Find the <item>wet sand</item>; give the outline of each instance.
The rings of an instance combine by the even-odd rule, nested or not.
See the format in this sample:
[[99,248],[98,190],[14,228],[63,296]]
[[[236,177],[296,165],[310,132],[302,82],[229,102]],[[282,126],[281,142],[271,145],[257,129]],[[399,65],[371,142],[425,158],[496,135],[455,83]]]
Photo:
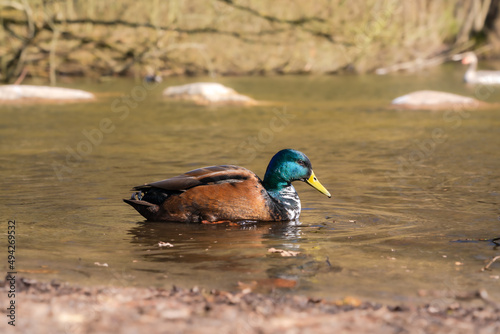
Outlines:
[[[259,294],[244,290],[239,292],[209,291],[195,287],[191,289],[181,289],[174,287],[170,289],[119,287],[87,287],[56,283],[47,283],[18,278],[16,285],[16,327],[10,326],[6,308],[2,305],[0,328],[1,333],[165,333],[360,333],[500,333],[500,305],[488,299],[486,291],[480,291],[454,297],[455,301],[447,305],[384,305],[347,297],[343,300],[331,301],[287,294],[277,291],[270,294]],[[9,289],[4,280],[0,285],[0,294],[6,297]]]

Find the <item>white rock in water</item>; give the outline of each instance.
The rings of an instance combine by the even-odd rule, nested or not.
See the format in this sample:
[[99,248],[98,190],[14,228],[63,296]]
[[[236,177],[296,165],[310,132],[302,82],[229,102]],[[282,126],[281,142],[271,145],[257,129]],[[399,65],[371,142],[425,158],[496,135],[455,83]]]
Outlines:
[[57,87],[25,85],[4,85],[0,87],[0,100],[11,100],[9,101],[20,100],[38,99],[49,100],[64,100],[87,99],[93,99],[95,98],[93,94],[82,90],[73,89]]
[[425,90],[421,91],[417,91],[397,98],[392,101],[392,105],[406,109],[442,109],[459,106],[468,107],[474,107],[483,106],[487,103],[472,98],[444,92]]
[[172,86],[165,89],[163,95],[168,97],[194,101],[201,104],[242,104],[249,105],[258,103],[255,100],[247,96],[239,94],[235,91],[218,83],[205,83],[201,82],[199,83],[195,83],[178,86]]

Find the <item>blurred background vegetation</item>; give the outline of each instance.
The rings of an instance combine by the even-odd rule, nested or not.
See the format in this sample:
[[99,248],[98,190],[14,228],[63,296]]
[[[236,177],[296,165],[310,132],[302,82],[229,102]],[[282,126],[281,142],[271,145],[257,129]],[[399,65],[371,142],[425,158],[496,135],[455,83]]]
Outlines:
[[382,73],[398,70],[413,70],[443,62],[451,55],[461,51],[479,49],[487,56],[500,56],[500,24],[498,18],[499,0],[350,0],[320,0],[314,1],[292,0],[153,0],[142,1],[124,0],[119,1],[75,0],[0,0],[0,81],[13,82],[24,76],[42,78],[54,83],[59,76],[85,76],[98,79],[106,76],[183,75],[253,75],[350,72],[361,73],[376,71]]

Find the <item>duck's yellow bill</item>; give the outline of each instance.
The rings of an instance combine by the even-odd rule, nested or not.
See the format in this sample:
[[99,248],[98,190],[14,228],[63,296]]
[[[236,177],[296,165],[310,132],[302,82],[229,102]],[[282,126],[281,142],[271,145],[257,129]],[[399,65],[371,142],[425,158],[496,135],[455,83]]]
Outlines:
[[331,198],[331,194],[329,192],[319,181],[315,175],[313,171],[309,179],[306,180],[306,184],[307,183],[323,194]]

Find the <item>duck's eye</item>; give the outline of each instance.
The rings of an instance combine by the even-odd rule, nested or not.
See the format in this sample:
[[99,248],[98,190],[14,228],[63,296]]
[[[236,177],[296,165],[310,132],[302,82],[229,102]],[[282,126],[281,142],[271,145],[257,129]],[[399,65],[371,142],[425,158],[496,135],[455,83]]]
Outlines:
[[306,162],[302,160],[298,160],[298,164],[305,167],[306,166]]

